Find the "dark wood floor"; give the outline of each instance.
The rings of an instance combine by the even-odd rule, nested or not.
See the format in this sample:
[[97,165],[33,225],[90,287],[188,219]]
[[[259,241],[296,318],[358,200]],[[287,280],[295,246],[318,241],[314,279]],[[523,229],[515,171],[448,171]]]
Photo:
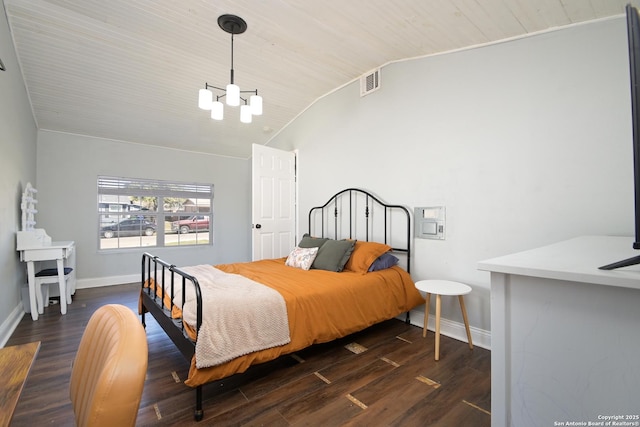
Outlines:
[[[188,373],[188,364],[152,318],[148,322],[149,364],[137,425],[300,426],[490,426],[490,352],[479,347],[471,351],[465,343],[442,336],[440,362],[434,362],[434,337],[432,332],[423,340],[421,329],[397,320],[391,320],[335,342],[312,347],[294,355],[283,357],[240,386],[230,384],[210,385],[204,388],[204,420],[199,423],[193,421],[195,391],[181,383]],[[119,302],[137,311],[137,284],[78,290],[67,314],[62,316],[57,305],[50,306],[36,323],[26,314],[6,346],[41,340],[42,345],[19,402],[12,426],[73,425],[73,416],[68,391],[71,363],[89,317],[100,305]]]

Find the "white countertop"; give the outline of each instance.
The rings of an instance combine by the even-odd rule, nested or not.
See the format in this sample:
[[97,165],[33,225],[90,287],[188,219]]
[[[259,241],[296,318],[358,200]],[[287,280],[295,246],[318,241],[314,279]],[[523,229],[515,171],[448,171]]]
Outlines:
[[31,251],[38,250],[59,249],[63,249],[68,248],[75,245],[75,241],[53,241],[48,243],[44,243],[40,245],[36,245],[18,246],[16,250],[19,251]]
[[628,288],[640,289],[640,265],[631,266],[609,271],[597,269],[598,267],[618,261],[640,255],[640,250],[634,250],[632,246],[634,239],[630,237],[596,236],[584,236],[542,247],[479,262],[478,269],[492,272],[573,281]]

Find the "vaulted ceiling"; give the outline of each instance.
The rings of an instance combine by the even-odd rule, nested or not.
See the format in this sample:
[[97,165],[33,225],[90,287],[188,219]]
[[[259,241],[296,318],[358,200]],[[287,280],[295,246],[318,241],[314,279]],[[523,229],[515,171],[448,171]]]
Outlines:
[[[264,144],[319,97],[388,62],[469,47],[589,20],[623,14],[626,1],[620,0],[203,0],[3,0],[15,47],[38,128],[166,147],[245,158],[250,156],[252,143]],[[264,99],[264,115],[254,117],[253,124],[240,123],[238,109],[226,107],[224,121],[215,121],[196,105],[198,92],[207,82],[219,87],[229,83],[231,63],[231,36],[218,27],[217,18],[223,14],[235,14],[246,20],[248,30],[234,37],[235,82],[242,90],[257,89]]]

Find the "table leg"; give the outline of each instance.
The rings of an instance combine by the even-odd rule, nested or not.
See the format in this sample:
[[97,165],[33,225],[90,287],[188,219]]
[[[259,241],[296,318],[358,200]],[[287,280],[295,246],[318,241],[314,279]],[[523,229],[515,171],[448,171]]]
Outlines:
[[72,247],[69,252],[67,256],[67,265],[72,268],[72,272],[69,275],[68,279],[66,283],[68,300],[67,301],[68,305],[72,303],[72,295],[75,294],[76,286],[76,254],[75,247]]
[[459,301],[464,321],[467,335],[468,339],[469,349],[473,349],[472,337],[471,336],[469,324],[466,310],[463,296],[461,294],[459,297]]
[[35,284],[35,276],[34,261],[27,261],[27,270],[28,280],[29,294],[31,313],[32,320],[34,321],[38,320],[38,313],[39,307],[38,300],[41,304],[42,295],[41,297],[41,293],[37,299]]
[[436,308],[435,331],[436,336],[435,341],[435,360],[437,361],[439,360],[440,342],[440,327],[441,305],[441,295],[437,293],[436,302]]
[[426,299],[425,310],[424,321],[423,334],[423,338],[426,337],[428,323],[428,319],[430,304],[430,298],[431,294],[430,293],[426,293]]
[[61,259],[57,259],[57,265],[59,285],[60,295],[60,302],[61,314],[66,314],[67,310],[67,297],[66,284],[64,270],[64,259],[60,258]]

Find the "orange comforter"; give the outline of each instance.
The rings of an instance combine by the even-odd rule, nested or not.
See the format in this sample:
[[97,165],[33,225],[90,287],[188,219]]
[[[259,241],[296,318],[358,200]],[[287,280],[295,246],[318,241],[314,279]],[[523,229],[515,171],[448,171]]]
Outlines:
[[361,330],[376,323],[395,317],[424,302],[408,273],[399,267],[364,274],[347,271],[338,273],[321,270],[303,270],[285,266],[285,258],[244,263],[219,265],[215,266],[223,271],[242,275],[277,290],[285,300],[289,322],[291,342],[283,346],[263,350],[240,357],[223,364],[198,370],[193,357],[186,385],[193,387],[243,372],[252,365],[266,362],[307,347],[313,344],[327,342]]

